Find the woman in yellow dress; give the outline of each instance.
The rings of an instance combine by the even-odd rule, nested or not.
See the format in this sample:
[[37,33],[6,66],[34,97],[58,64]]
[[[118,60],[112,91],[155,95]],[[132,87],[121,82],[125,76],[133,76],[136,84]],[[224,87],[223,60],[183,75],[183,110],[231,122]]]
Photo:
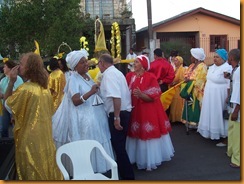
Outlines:
[[[172,100],[170,107],[170,111],[169,118],[171,123],[176,122],[181,122],[183,109],[184,105],[184,99],[179,95],[180,93],[180,86],[179,84],[176,88],[175,86],[175,94]],[[183,81],[184,81],[184,75],[185,69],[183,66],[183,58],[180,56],[176,56],[174,59],[175,73],[175,77],[173,81],[170,86],[171,87],[172,87],[178,84]]]
[[58,61],[56,58],[52,58],[50,61],[50,63],[49,67],[52,72],[50,74],[48,78],[48,87],[50,90],[53,98],[54,108],[54,114],[61,103],[64,95],[64,92],[63,92],[66,82],[65,75],[61,69],[59,67]]
[[[15,124],[13,132],[15,143],[15,157],[18,180],[59,180],[63,179],[62,175],[56,164],[56,158],[55,160],[56,150],[52,135],[52,121],[53,109],[52,97],[49,89],[48,88],[48,76],[44,68],[42,59],[38,54],[32,53],[27,53],[22,58],[19,65],[10,70],[10,80],[5,96],[6,101],[5,106],[8,111],[11,112],[15,120]],[[18,70],[19,70],[21,76],[28,80],[16,89],[16,91],[12,92],[14,82],[16,81]]]
[[191,61],[192,63],[188,68],[184,75],[185,80],[184,78],[185,83],[182,86],[182,88],[180,93],[181,97],[185,98],[188,104],[184,106],[184,108],[182,116],[182,122],[184,123],[188,122],[189,124],[189,128],[197,129],[200,116],[201,107],[203,96],[206,79],[207,71],[207,67],[205,63],[203,62],[205,58],[206,57],[203,49],[201,48],[193,48],[190,50],[191,54]]

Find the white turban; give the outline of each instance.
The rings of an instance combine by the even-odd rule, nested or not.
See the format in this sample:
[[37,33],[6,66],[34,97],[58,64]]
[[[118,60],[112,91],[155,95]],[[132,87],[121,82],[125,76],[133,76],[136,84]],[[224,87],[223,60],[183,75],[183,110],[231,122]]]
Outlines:
[[89,53],[84,49],[79,50],[73,51],[68,54],[67,53],[66,59],[67,63],[72,71],[73,69],[74,71],[74,69],[80,60],[81,58],[85,57],[87,60],[87,58],[89,55]]
[[190,51],[192,56],[196,59],[200,61],[204,61],[205,57],[206,57],[203,49],[201,48],[192,48]]

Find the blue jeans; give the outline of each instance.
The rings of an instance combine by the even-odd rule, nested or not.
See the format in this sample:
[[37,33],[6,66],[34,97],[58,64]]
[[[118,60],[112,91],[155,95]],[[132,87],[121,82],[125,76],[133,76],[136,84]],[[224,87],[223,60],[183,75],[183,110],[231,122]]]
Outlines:
[[2,131],[1,133],[2,137],[9,137],[9,128],[11,120],[11,115],[4,107],[3,109],[3,114],[1,120],[2,127]]

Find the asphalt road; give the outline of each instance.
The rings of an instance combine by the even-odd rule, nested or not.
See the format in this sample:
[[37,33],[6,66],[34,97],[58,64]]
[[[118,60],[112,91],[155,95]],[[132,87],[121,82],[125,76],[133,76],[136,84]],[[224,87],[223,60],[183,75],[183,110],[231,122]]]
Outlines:
[[241,173],[239,168],[231,168],[229,165],[230,159],[226,154],[227,147],[216,147],[216,143],[220,141],[215,141],[203,138],[201,135],[194,130],[190,130],[187,136],[186,131],[185,125],[178,123],[172,125],[172,130],[170,134],[175,150],[175,154],[171,161],[163,162],[157,169],[152,171],[138,170],[134,164],[134,168],[136,180],[153,181],[215,181],[225,180],[232,181],[237,181],[241,180]]
[[186,134],[186,127],[182,123],[172,124],[172,130],[170,134],[175,150],[175,154],[171,161],[163,162],[157,169],[152,171],[138,170],[134,164],[135,177],[136,181],[146,181],[146,183],[153,181],[161,181],[164,183],[175,181],[228,181],[228,183],[236,182],[241,180],[241,169],[232,168],[229,166],[230,158],[226,156],[226,151],[227,147],[216,147],[216,143],[220,141],[215,141],[203,138],[200,134],[193,130],[189,130],[189,135]]

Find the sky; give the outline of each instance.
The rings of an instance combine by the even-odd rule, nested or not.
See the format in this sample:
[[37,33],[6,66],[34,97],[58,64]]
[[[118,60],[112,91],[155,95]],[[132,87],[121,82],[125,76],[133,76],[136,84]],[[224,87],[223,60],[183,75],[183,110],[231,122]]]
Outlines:
[[[232,17],[240,20],[240,0],[151,0],[152,16],[152,22],[153,24],[164,20],[179,14],[183,12],[187,11],[201,7],[208,10],[212,11]],[[148,27],[147,6],[147,0],[130,0],[132,4],[132,10],[133,14],[132,18],[134,18],[135,19],[136,31],[144,27]]]

